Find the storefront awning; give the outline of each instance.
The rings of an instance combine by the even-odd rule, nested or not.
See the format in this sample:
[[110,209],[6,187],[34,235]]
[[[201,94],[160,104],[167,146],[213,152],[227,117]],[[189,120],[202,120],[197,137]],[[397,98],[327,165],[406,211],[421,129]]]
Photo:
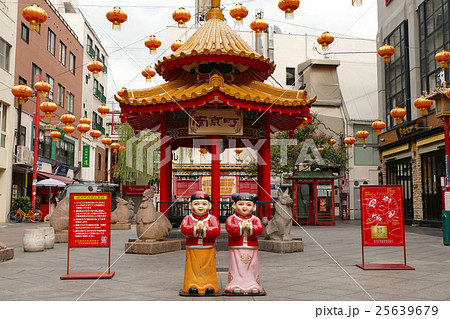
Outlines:
[[325,181],[331,182],[334,178],[335,179],[339,178],[332,173],[328,171],[316,171],[318,172],[312,171],[303,171],[301,172],[297,172],[296,175],[291,177],[290,179],[295,179],[299,181],[300,182],[309,181],[313,180],[320,181],[324,182]]
[[66,177],[56,175],[51,173],[43,172],[38,172],[38,178],[44,179],[51,178],[64,182],[66,184],[78,184],[78,182]]

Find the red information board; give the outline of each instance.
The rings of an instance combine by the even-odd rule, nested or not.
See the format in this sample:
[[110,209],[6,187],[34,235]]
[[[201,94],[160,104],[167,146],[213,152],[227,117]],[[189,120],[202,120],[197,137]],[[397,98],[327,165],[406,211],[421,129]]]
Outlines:
[[[404,217],[403,190],[401,185],[365,185],[360,187],[361,211],[362,258],[363,265],[359,264],[357,266],[364,269],[415,269],[406,265],[406,251],[405,238]],[[365,265],[364,258],[364,246],[404,246],[404,264],[387,264]]]
[[70,196],[69,233],[69,248],[96,247],[110,247],[111,203],[111,193],[98,193],[94,194],[86,193],[72,193]]
[[[111,193],[70,193],[69,220],[68,252],[67,257],[67,273],[59,278],[63,279],[109,279],[113,277],[115,273],[110,270],[110,260],[111,210]],[[96,248],[94,247],[109,248],[108,267],[105,272],[95,272],[73,273],[69,272],[69,264],[70,248]]]

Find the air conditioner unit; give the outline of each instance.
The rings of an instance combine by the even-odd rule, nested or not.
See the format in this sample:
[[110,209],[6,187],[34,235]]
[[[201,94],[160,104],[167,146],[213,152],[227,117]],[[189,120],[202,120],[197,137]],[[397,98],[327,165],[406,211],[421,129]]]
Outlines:
[[27,147],[26,146],[18,145],[17,148],[17,153],[15,159],[17,160],[14,162],[18,163],[27,164],[31,164],[33,163],[34,155],[32,151]]
[[282,173],[281,176],[281,181],[280,186],[286,187],[291,186],[292,186],[292,179],[288,179],[290,178],[290,174],[288,173]]

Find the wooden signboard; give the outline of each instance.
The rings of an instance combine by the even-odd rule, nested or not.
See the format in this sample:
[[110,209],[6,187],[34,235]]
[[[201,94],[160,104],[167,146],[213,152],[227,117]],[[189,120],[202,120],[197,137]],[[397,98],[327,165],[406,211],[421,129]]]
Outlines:
[[[70,193],[69,216],[69,229],[67,267],[67,273],[60,278],[62,279],[108,279],[113,277],[115,273],[110,271],[110,248],[111,226],[111,193]],[[69,262],[70,248],[109,248],[108,266],[107,271],[102,272],[69,273]]]
[[188,131],[189,135],[243,135],[243,115],[242,111],[235,110],[201,109],[188,111],[190,116]]
[[[403,190],[401,185],[389,185],[385,186],[379,185],[360,186],[361,210],[362,257],[362,264],[356,265],[363,269],[415,269],[406,265],[406,254],[403,199]],[[378,264],[366,265],[364,259],[364,246],[404,246],[404,264]]]

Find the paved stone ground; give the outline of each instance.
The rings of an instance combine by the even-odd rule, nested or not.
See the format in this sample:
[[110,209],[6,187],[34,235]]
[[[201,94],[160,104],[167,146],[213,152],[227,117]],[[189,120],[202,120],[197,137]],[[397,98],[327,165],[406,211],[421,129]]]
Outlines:
[[[293,227],[291,234],[293,238],[303,238],[305,252],[289,254],[277,254],[259,251],[260,276],[267,295],[262,297],[226,297],[192,298],[180,297],[178,293],[183,284],[185,251],[172,252],[158,255],[144,255],[124,254],[124,243],[137,236],[133,225],[131,230],[112,231],[111,263],[115,276],[109,280],[60,280],[60,276],[66,273],[67,244],[55,244],[55,248],[36,253],[24,252],[22,246],[23,229],[49,226],[43,223],[0,224],[0,241],[15,249],[15,259],[0,263],[0,300],[38,300],[45,301],[64,300],[68,301],[159,300],[179,301],[198,300],[229,300],[324,301],[391,301],[395,300],[406,301],[441,301],[450,300],[450,246],[444,246],[441,229],[429,229],[425,231],[416,227],[407,227],[406,239],[407,247],[407,263],[417,269],[400,271],[390,270],[364,271],[354,265],[361,262],[360,221],[338,221],[336,226],[321,226]],[[72,249],[70,253],[70,272],[105,271],[107,264],[108,250],[100,248]],[[403,247],[366,247],[366,264],[381,263],[403,263]],[[227,281],[228,251],[217,251],[217,261],[219,285],[223,289]]]

